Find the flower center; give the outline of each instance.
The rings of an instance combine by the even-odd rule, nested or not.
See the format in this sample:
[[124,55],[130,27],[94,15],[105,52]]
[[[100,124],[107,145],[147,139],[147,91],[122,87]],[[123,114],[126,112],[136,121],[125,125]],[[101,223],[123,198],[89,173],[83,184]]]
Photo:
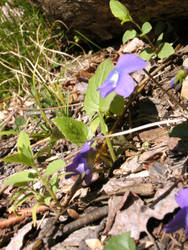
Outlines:
[[111,75],[110,81],[114,82],[113,83],[113,85],[111,85],[115,88],[117,84],[119,77],[119,72],[117,71],[116,70],[112,76]]

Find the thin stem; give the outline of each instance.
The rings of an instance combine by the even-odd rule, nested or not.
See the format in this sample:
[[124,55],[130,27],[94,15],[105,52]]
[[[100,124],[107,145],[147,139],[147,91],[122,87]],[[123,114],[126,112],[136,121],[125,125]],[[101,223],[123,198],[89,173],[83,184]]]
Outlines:
[[36,172],[45,188],[46,188],[47,192],[49,193],[52,198],[56,203],[58,207],[62,208],[61,204],[60,203],[56,197],[54,193],[50,187],[49,186],[46,180],[46,178],[47,177],[43,176],[42,175],[36,166],[37,165],[33,165],[32,167]]
[[[116,157],[112,146],[111,142],[109,138],[106,138],[107,145],[109,150],[109,152],[114,163],[116,161]],[[100,119],[101,127],[105,126],[106,125],[104,120],[103,117],[99,111],[98,114]],[[107,134],[105,129],[101,129],[104,135],[106,136]]]
[[39,174],[40,178],[47,191],[50,195],[52,198],[56,203],[58,207],[62,208],[62,207],[60,203],[56,197],[53,191],[49,186],[46,180],[46,177],[41,175],[39,172]]
[[[151,41],[147,34],[143,35],[143,36],[148,42],[152,49],[156,52],[156,49],[154,45]],[[142,30],[139,24],[138,24],[134,21],[132,21],[139,30],[142,34]]]

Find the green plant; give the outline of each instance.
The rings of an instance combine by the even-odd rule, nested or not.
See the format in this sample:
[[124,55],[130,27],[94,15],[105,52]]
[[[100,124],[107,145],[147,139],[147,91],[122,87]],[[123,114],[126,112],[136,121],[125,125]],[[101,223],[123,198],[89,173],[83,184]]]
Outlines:
[[147,61],[149,61],[150,60],[152,56],[157,55],[160,59],[168,57],[173,54],[174,54],[174,50],[172,46],[167,42],[162,43],[164,33],[160,31],[162,31],[163,30],[161,26],[162,25],[158,25],[157,29],[154,30],[157,32],[155,32],[158,36],[155,42],[153,43],[150,39],[148,34],[149,34],[152,29],[152,25],[147,21],[145,22],[140,26],[131,16],[127,8],[117,0],[110,0],[110,8],[112,12],[112,13],[116,18],[120,19],[122,25],[127,22],[130,22],[136,26],[136,29],[134,29],[126,30],[122,38],[123,44],[132,39],[136,37],[144,38],[148,43],[149,47],[145,48],[140,54],[140,57]]
[[[54,67],[60,67],[65,68],[66,62],[65,56],[69,56],[69,55],[59,50],[58,40],[63,36],[62,31],[57,30],[60,33],[55,33],[56,24],[50,26],[48,22],[43,17],[41,13],[25,1],[16,0],[11,3],[7,1],[3,11],[0,14],[0,66],[1,81],[0,84],[0,93],[2,98],[10,98],[12,94],[15,90],[21,97],[29,93],[35,100],[38,108],[42,108],[43,106],[44,99],[48,98],[48,107],[65,106],[67,105],[67,93],[62,94],[59,84],[65,71],[63,69],[61,74],[57,77],[53,71]],[[40,112],[49,128],[50,126],[49,122],[44,112]],[[59,111],[64,115],[68,115],[68,108],[63,108]]]
[[[62,208],[56,196],[56,192],[58,188],[58,183],[60,178],[57,174],[58,171],[62,169],[65,165],[64,161],[60,160],[56,160],[52,162],[47,166],[45,170],[36,165],[35,158],[32,151],[28,135],[24,132],[20,132],[17,143],[17,153],[11,155],[4,158],[4,162],[17,163],[22,164],[32,168],[31,170],[27,170],[19,172],[9,177],[4,183],[5,186],[12,185],[16,187],[19,187],[17,192],[13,196],[10,203],[14,203],[14,210],[16,211],[17,207],[23,204],[26,200],[30,198],[35,197],[36,201],[35,209],[33,211],[33,217],[36,218],[36,208],[40,205],[44,205],[48,206],[53,209],[58,213],[55,208],[56,207]],[[55,203],[55,206],[51,204],[52,199]],[[39,187],[35,187],[37,183],[39,183]]]
[[135,250],[136,248],[134,240],[130,238],[130,232],[126,232],[124,233],[120,234],[122,235],[117,235],[113,236],[108,240],[107,241],[104,247],[104,250],[117,250],[115,249],[122,250]]

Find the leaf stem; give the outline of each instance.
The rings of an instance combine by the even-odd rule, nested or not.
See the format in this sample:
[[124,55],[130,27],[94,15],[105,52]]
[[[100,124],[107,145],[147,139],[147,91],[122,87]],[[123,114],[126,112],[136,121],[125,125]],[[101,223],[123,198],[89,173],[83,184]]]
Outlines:
[[[153,50],[154,51],[156,52],[156,48],[152,42],[151,41],[149,37],[147,37],[149,36],[145,34],[145,35],[142,36],[147,40],[147,41]],[[142,30],[139,24],[137,24],[134,20],[132,21],[134,25],[138,28],[141,33],[142,33]]]
[[[107,145],[109,150],[109,152],[114,163],[116,161],[116,157],[112,146],[111,142],[109,138],[106,138]],[[100,119],[101,127],[102,127],[107,124],[105,122],[103,116],[99,111],[98,114]],[[101,130],[106,137],[107,135],[106,129],[101,129]]]
[[62,208],[61,204],[60,203],[56,197],[56,196],[53,191],[49,186],[46,180],[46,178],[44,175],[43,177],[41,173],[36,166],[35,164],[33,167],[32,165],[33,170],[34,168],[36,172],[40,179],[40,180],[46,189],[46,190],[50,195],[52,198],[56,203],[58,207]]

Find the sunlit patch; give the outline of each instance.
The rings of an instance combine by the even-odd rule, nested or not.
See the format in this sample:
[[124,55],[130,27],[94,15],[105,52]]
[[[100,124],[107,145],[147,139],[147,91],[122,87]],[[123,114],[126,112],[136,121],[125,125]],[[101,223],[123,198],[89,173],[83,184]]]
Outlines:
[[111,75],[110,81],[114,82],[113,83],[113,85],[111,85],[115,88],[117,84],[119,77],[119,72],[117,71],[116,70],[112,76]]

